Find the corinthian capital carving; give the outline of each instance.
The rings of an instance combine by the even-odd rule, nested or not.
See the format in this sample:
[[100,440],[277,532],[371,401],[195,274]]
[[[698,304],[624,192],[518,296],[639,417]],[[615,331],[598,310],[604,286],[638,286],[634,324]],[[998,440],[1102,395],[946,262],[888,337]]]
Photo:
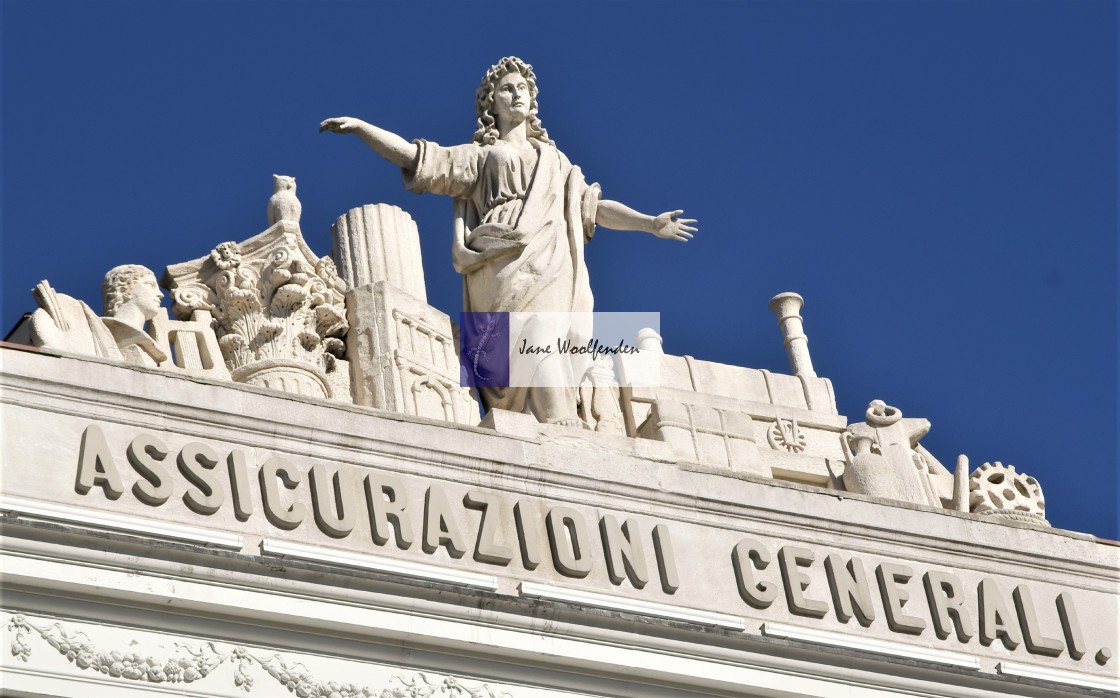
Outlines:
[[346,319],[345,282],[340,279],[331,258],[315,256],[304,240],[297,222],[283,218],[262,233],[241,243],[225,242],[218,245],[205,257],[168,267],[164,280],[174,299],[172,311],[183,320],[198,310],[211,313],[223,358],[234,381],[310,396],[351,401],[350,384],[344,338],[349,328]]

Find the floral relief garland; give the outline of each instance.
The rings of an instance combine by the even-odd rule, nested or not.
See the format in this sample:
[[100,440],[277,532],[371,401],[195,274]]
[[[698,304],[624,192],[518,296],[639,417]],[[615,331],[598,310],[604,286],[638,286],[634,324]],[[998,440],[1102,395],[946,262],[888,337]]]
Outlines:
[[300,662],[290,665],[277,653],[263,660],[242,647],[235,647],[227,652],[220,651],[213,641],[193,647],[182,643],[174,643],[180,655],[162,660],[136,652],[114,650],[107,652],[100,650],[80,631],[68,632],[57,622],[45,627],[31,623],[24,615],[13,615],[5,626],[11,636],[11,654],[20,661],[28,662],[33,648],[28,644],[28,636],[36,634],[80,669],[96,671],[114,678],[155,683],[192,683],[200,680],[228,661],[237,663],[234,678],[235,686],[247,692],[252,692],[254,678],[250,673],[256,665],[299,698],[513,698],[506,692],[497,693],[486,684],[471,687],[450,676],[438,679],[419,671],[410,677],[392,676],[389,685],[379,691],[351,683],[317,681]]

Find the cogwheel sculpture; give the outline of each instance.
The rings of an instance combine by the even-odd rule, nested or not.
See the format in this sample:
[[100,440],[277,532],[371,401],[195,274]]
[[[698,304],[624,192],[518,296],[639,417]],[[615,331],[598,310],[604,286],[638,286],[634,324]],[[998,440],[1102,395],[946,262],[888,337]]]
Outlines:
[[1035,478],[1016,472],[1014,465],[1005,466],[998,461],[993,464],[986,462],[971,473],[969,480],[969,500],[971,513],[985,514],[1039,525],[1050,526],[1045,517],[1045,501],[1040,485]]

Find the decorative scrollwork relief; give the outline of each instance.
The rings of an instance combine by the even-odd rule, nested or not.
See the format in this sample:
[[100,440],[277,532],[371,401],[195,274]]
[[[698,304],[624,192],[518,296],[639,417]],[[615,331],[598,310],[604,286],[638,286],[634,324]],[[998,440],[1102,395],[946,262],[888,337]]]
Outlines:
[[83,632],[66,630],[59,621],[47,625],[32,623],[24,615],[11,615],[5,627],[10,637],[11,653],[19,661],[28,662],[33,651],[28,639],[37,635],[79,669],[98,672],[114,678],[161,684],[191,683],[204,679],[217,668],[228,662],[236,665],[233,679],[235,686],[247,693],[253,692],[255,677],[261,670],[298,698],[513,698],[509,693],[496,691],[486,684],[469,685],[452,676],[434,677],[420,671],[409,676],[395,675],[380,690],[341,681],[322,681],[312,675],[303,664],[286,660],[277,653],[263,659],[240,646],[224,651],[210,641],[194,645],[175,643],[177,655],[169,658],[156,658],[136,649],[106,651],[97,647]]

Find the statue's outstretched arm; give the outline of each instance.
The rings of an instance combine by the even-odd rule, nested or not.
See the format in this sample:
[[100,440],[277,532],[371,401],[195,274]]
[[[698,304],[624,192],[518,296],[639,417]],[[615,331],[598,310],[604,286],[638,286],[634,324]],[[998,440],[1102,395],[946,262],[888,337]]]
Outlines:
[[383,158],[401,167],[408,168],[415,166],[419,153],[418,146],[389,131],[380,128],[359,119],[348,117],[336,117],[324,120],[320,125],[319,132],[329,131],[337,133],[352,133],[358,136]]
[[697,223],[695,219],[678,218],[684,210],[677,210],[663,213],[657,216],[650,216],[634,210],[616,201],[605,199],[599,202],[596,214],[596,223],[604,227],[619,230],[633,230],[651,233],[661,238],[679,240],[686,243],[698,229],[691,224]]

